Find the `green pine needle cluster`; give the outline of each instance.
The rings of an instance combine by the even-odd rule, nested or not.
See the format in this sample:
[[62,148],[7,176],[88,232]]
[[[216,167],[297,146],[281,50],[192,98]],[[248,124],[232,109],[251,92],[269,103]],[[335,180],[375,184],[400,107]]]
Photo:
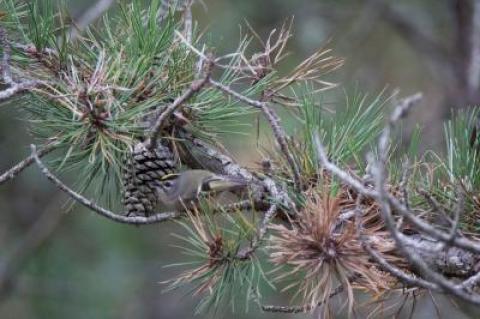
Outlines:
[[[155,0],[146,5],[144,1],[136,0],[120,3],[95,24],[90,26],[74,39],[69,39],[69,32],[74,26],[63,3],[51,0],[43,1],[6,0],[0,4],[0,9],[6,13],[0,22],[8,28],[9,38],[14,38],[12,68],[15,77],[40,80],[44,83],[23,99],[23,109],[31,125],[32,135],[44,143],[55,143],[57,150],[50,165],[63,171],[77,171],[82,178],[77,181],[77,188],[83,192],[93,186],[95,195],[100,191],[108,196],[119,194],[118,185],[124,156],[131,146],[145,137],[154,119],[164,108],[188,88],[197,75],[196,63],[198,59],[189,48],[176,38],[174,32],[182,26],[178,16],[171,13],[159,24],[158,17],[161,1]],[[250,108],[239,106],[237,102],[225,97],[221,92],[208,88],[193,98],[184,108],[184,112],[190,121],[191,129],[198,136],[213,139],[218,133],[235,132],[243,125],[242,118],[253,112]],[[241,78],[238,73],[227,70],[219,76],[223,84],[234,85]],[[249,95],[258,94],[261,84],[247,88],[243,93]],[[230,59],[229,64],[239,63],[241,58],[238,54]],[[194,45],[201,45],[200,39],[194,38]],[[245,40],[242,44],[244,50],[249,42]]]
[[215,216],[210,204],[205,202],[201,207],[189,216],[188,222],[178,222],[184,229],[187,236],[183,235],[173,234],[182,244],[177,247],[188,257],[188,262],[169,265],[168,267],[189,267],[175,279],[168,282],[169,286],[168,290],[176,289],[188,284],[191,288],[191,295],[200,295],[201,299],[197,307],[197,312],[203,312],[210,311],[214,313],[224,306],[229,306],[233,312],[237,309],[245,311],[253,297],[252,293],[259,290],[259,287],[269,283],[262,269],[262,265],[256,256],[245,260],[238,257],[239,252],[249,244],[255,233],[255,223],[240,212],[234,215],[225,213]]

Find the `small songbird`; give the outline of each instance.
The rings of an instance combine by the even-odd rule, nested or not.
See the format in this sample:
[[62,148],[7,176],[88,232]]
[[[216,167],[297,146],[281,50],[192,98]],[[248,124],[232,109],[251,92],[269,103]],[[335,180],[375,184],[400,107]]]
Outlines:
[[227,192],[233,192],[242,190],[246,188],[248,184],[246,180],[228,176],[218,175],[212,172],[205,170],[195,169],[197,170],[187,170],[178,174],[172,174],[163,180],[165,186],[161,189],[157,189],[158,205],[157,209],[161,211],[181,211],[198,201],[199,195],[203,193],[214,195],[221,195]]

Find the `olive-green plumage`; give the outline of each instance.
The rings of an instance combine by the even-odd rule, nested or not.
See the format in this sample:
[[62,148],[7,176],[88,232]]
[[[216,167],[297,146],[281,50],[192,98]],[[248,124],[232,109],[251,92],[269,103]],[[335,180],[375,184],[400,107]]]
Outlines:
[[157,193],[158,199],[158,207],[160,211],[176,211],[183,210],[197,201],[198,197],[202,193],[207,193],[216,196],[213,198],[222,198],[222,202],[226,199],[225,193],[244,189],[247,185],[246,181],[240,178],[235,178],[218,175],[206,170],[187,170],[176,175],[169,179],[171,184],[168,188],[158,189]]

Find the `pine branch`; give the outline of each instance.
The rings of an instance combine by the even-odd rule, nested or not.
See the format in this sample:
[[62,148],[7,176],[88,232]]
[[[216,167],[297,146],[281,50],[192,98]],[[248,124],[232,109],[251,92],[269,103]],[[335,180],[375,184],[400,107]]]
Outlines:
[[193,81],[190,86],[188,90],[186,91],[180,96],[162,112],[155,122],[151,131],[149,140],[146,144],[147,149],[150,149],[156,145],[156,142],[167,119],[169,119],[172,114],[180,109],[184,104],[187,101],[191,98],[203,88],[207,83],[211,75],[212,69],[212,64],[209,59],[206,64],[204,74],[201,79]]
[[[421,278],[414,278],[388,262],[368,245],[368,240],[361,236],[365,248],[370,254],[382,267],[407,285],[413,285],[448,293],[475,304],[480,304],[480,295],[467,293],[463,286],[455,284],[431,266],[431,261],[426,257],[435,255],[435,263],[438,258],[438,250],[449,244],[454,245],[460,249],[454,252],[460,254],[465,254],[458,242],[459,238],[456,231],[457,223],[453,223],[450,232],[446,233],[435,229],[432,225],[427,224],[410,211],[393,196],[387,192],[385,166],[390,145],[390,133],[399,120],[404,117],[421,96],[417,94],[401,101],[394,110],[390,119],[378,141],[379,160],[374,161],[371,155],[369,160],[370,170],[373,177],[375,186],[374,190],[367,189],[364,185],[351,177],[350,174],[328,161],[318,136],[316,140],[320,160],[325,168],[339,177],[362,195],[374,197],[381,207],[382,216],[386,226],[395,242],[397,247],[415,271],[420,273]],[[392,214],[392,209],[399,212],[416,226],[420,226],[418,230],[425,231],[428,235],[436,234],[435,238],[441,241],[433,246],[427,247],[420,241],[410,238],[400,232]],[[468,241],[461,244],[477,250],[479,244]],[[456,214],[460,214],[460,210],[464,206],[459,202]],[[477,279],[475,275],[466,281],[474,283]],[[356,213],[357,221],[360,213]]]
[[116,222],[135,225],[141,225],[161,223],[181,217],[180,212],[168,212],[155,214],[148,217],[136,216],[128,217],[123,214],[117,214],[99,206],[92,201],[84,197],[71,189],[62,182],[54,175],[53,175],[40,159],[35,147],[32,143],[31,147],[33,158],[43,174],[58,188],[69,195],[73,200],[88,208],[90,210],[104,217]]
[[220,83],[210,79],[209,83],[223,92],[228,95],[232,96],[249,105],[262,110],[274,133],[274,135],[280,147],[292,170],[294,178],[294,184],[296,189],[299,190],[301,189],[301,180],[300,171],[297,164],[294,159],[289,149],[288,144],[286,140],[286,134],[283,128],[280,124],[280,120],[277,114],[269,107],[268,103],[251,99],[247,97]]
[[40,81],[36,80],[27,80],[15,81],[12,76],[11,69],[11,45],[7,38],[7,34],[5,28],[0,27],[0,45],[2,48],[2,58],[0,64],[3,82],[10,87],[0,91],[0,101],[8,99],[24,91],[29,90],[35,87],[41,83]]

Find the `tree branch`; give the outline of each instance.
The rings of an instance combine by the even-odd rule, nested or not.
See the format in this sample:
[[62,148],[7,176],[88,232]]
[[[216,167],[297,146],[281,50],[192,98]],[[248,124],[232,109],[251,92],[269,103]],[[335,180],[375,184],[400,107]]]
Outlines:
[[[258,302],[263,312],[279,313],[288,314],[288,313],[292,314],[303,313],[308,312],[312,310],[312,307],[310,305],[300,306],[285,306],[267,305],[263,305]],[[330,299],[344,291],[344,286],[340,285],[333,290],[328,297],[328,299]],[[320,302],[315,306],[317,307],[321,306],[324,302]]]
[[176,111],[187,101],[202,89],[207,83],[211,75],[213,62],[209,59],[207,59],[205,73],[201,79],[193,81],[190,86],[188,90],[184,92],[181,96],[177,97],[160,115],[156,120],[150,133],[150,138],[145,144],[148,149],[150,149],[156,145],[156,142],[167,119]]
[[[374,175],[375,187],[377,194],[376,198],[381,208],[382,215],[386,226],[395,242],[397,247],[415,270],[425,279],[439,286],[446,292],[475,304],[480,304],[480,295],[470,294],[461,289],[445,277],[437,272],[428,265],[416,249],[412,249],[408,244],[408,240],[405,237],[397,228],[392,213],[391,207],[388,200],[388,195],[386,187],[386,174],[385,165],[388,154],[390,142],[390,132],[397,122],[407,114],[414,102],[413,96],[406,99],[396,107],[392,114],[391,118],[381,135],[378,142],[378,149],[379,159],[373,164],[372,173]],[[451,240],[451,236],[447,234],[448,239]]]
[[294,184],[297,191],[302,189],[300,171],[296,162],[289,149],[286,139],[286,134],[282,126],[279,125],[280,119],[276,113],[269,106],[267,102],[259,101],[251,99],[218,82],[211,79],[208,82],[213,86],[226,94],[231,96],[253,107],[258,108],[262,111],[271,127],[278,144],[279,144],[280,148],[291,168],[294,178]]
[[10,64],[11,56],[11,45],[7,38],[6,30],[2,27],[0,27],[0,45],[2,48],[2,58],[0,64],[3,82],[9,87],[0,92],[0,102],[7,99],[12,97],[19,93],[32,88],[41,83],[40,81],[34,80],[22,80],[18,82],[15,81],[12,76]]
[[114,213],[97,205],[92,201],[75,192],[59,180],[56,176],[52,174],[39,158],[35,145],[31,145],[33,158],[43,174],[56,186],[61,190],[69,195],[72,199],[100,215],[113,221],[121,223],[136,225],[154,224],[163,222],[182,217],[182,215],[178,212],[168,212],[155,214],[149,217],[135,216],[129,217]]
[[[0,176],[0,185],[14,178],[25,169],[31,165],[35,160],[33,154],[32,154],[26,158],[1,175]],[[53,150],[55,149],[55,145],[51,144],[48,145],[39,150],[37,154],[40,158],[49,153]]]

